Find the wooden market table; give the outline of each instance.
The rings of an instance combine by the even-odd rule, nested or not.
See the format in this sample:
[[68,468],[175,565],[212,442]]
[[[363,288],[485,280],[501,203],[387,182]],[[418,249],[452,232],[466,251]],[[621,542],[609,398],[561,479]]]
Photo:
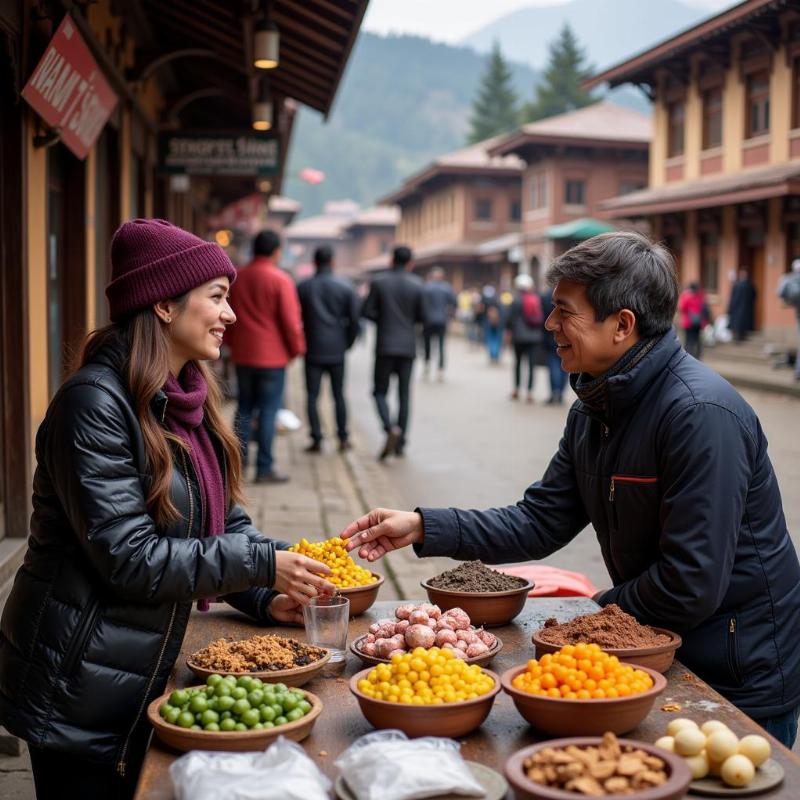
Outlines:
[[[330,779],[336,778],[335,759],[357,738],[373,729],[363,716],[348,687],[348,678],[363,667],[361,661],[348,652],[346,665],[341,676],[316,678],[305,687],[320,697],[325,707],[308,738],[301,742],[306,752]],[[751,732],[763,733],[759,726],[677,661],[667,673],[668,685],[645,722],[625,737],[652,742],[662,735],[669,720],[679,715],[702,721],[711,718],[723,720],[739,737]],[[517,712],[510,697],[501,691],[497,696],[489,716],[482,726],[462,740],[462,754],[464,758],[482,763],[502,773],[505,761],[513,752],[540,739]],[[503,650],[487,667],[498,674],[534,656],[531,636],[551,616],[563,623],[579,615],[594,612],[599,608],[592,600],[581,598],[528,600],[523,611],[510,625],[492,629],[503,641]],[[227,606],[217,606],[207,613],[193,612],[180,656],[171,676],[169,689],[193,685],[199,682],[185,665],[188,655],[220,637],[245,638],[257,634],[278,633],[304,639],[302,628],[266,628],[257,625]],[[153,737],[137,787],[136,800],[171,800],[173,793],[168,767],[180,755]],[[773,756],[784,768],[786,777],[782,785],[760,798],[795,800],[800,796],[800,758],[772,739]],[[393,611],[401,601],[377,602],[366,614],[350,621],[349,640],[366,632],[369,625],[380,618],[393,617]],[[678,713],[660,710],[667,704],[676,704],[681,707]]]

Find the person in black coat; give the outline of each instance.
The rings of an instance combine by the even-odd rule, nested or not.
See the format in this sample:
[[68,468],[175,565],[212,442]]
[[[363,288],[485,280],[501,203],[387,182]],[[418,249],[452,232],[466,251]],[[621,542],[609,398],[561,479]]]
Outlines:
[[[412,252],[407,246],[396,246],[393,252],[392,267],[388,274],[380,276],[373,281],[361,312],[364,317],[376,323],[377,328],[374,373],[374,396],[378,413],[387,438],[378,457],[383,460],[392,454],[402,456],[406,445],[410,406],[410,387],[413,364],[416,353],[416,325],[425,322],[424,287],[421,280],[408,272],[411,266]],[[398,378],[399,409],[396,424],[392,422],[387,402],[390,380],[394,374]]]
[[677,655],[684,663],[788,747],[795,741],[800,710],[800,564],[786,525],[778,483],[767,450],[767,442],[756,414],[729,383],[683,350],[672,327],[679,289],[669,251],[634,232],[614,232],[589,239],[557,258],[548,271],[555,307],[547,322],[578,399],[570,411],[561,442],[542,479],[531,485],[517,504],[483,511],[423,507],[411,512],[377,509],[350,524],[341,535],[370,562],[391,550],[413,544],[417,555],[501,563],[546,558],[592,524],[614,586],[594,596],[599,605],[616,604],[643,623],[678,631],[684,641]]
[[0,621],[0,724],[28,743],[38,800],[68,797],[125,798],[132,796],[151,730],[145,709],[164,689],[180,649],[193,601],[204,611],[215,597],[266,623],[302,624],[301,604],[317,593],[335,588],[317,573],[330,574],[326,565],[285,550],[289,545],[261,536],[240,504],[241,459],[238,442],[223,416],[220,390],[204,361],[218,358],[225,329],[236,321],[227,299],[236,271],[222,249],[162,220],[133,220],[120,227],[112,242],[112,280],[107,289],[112,324],[87,338],[79,368],[58,390],[37,433],[31,532],[23,564],[18,571]]
[[522,374],[523,363],[527,363],[528,374],[527,385],[527,403],[532,404],[537,349],[543,338],[542,325],[544,321],[541,300],[535,289],[533,278],[526,274],[520,274],[515,279],[516,296],[510,305],[506,321],[506,325],[515,356],[514,373],[514,386],[511,396],[512,400],[518,400]]
[[438,341],[438,380],[443,380],[445,365],[445,343],[448,324],[455,311],[457,304],[456,296],[451,286],[445,279],[444,270],[440,267],[435,267],[430,274],[429,279],[425,285],[425,323],[423,327],[424,367],[426,376],[430,375],[430,368],[433,339]]
[[747,270],[741,269],[738,274],[738,279],[733,285],[728,307],[729,327],[734,335],[734,340],[738,342],[744,341],[749,333],[755,329],[755,320],[754,316],[757,291]]
[[333,275],[333,253],[331,247],[323,246],[316,249],[314,255],[316,274],[298,286],[306,342],[305,369],[307,396],[307,411],[312,441],[306,452],[316,453],[321,452],[322,433],[317,405],[323,374],[329,375],[334,402],[340,452],[349,449],[347,422],[347,409],[344,394],[345,354],[357,338],[359,331],[360,300],[349,282]]

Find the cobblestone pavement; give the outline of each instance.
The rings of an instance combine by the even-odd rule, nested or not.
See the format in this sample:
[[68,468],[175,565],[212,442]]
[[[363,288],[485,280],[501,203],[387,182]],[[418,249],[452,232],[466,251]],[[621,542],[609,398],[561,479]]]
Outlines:
[[[332,437],[320,456],[302,452],[307,442],[305,430],[276,438],[276,466],[292,475],[289,484],[275,486],[247,486],[249,509],[257,526],[267,535],[292,542],[334,536],[355,517],[376,506],[410,509],[420,505],[482,507],[516,502],[528,484],[542,474],[558,443],[568,408],[542,405],[548,394],[546,371],[536,371],[535,405],[510,401],[510,359],[506,352],[502,366],[490,367],[482,350],[474,350],[463,340],[451,339],[448,350],[449,362],[445,380],[425,379],[419,362],[414,383],[409,447],[406,457],[379,464],[375,457],[383,442],[371,396],[371,346],[363,341],[356,346],[348,362],[347,392],[350,403],[353,451],[343,455],[336,452]],[[800,400],[746,390],[745,397],[757,411],[770,442],[770,453],[782,488],[786,517],[796,545],[800,545],[800,435],[798,431]],[[446,559],[418,560],[408,548],[385,558],[376,569],[387,575],[381,599],[424,598],[419,581],[454,563]],[[609,582],[591,529],[544,562],[585,573],[600,588]],[[16,757],[0,755],[0,796],[9,800],[33,800],[33,789],[27,754]],[[301,363],[290,368],[286,404],[305,420]],[[319,405],[326,430],[333,431],[331,403],[326,387]]]

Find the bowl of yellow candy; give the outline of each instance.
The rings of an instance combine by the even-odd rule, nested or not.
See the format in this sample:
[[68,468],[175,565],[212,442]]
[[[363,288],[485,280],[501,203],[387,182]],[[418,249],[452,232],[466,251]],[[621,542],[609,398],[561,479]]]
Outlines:
[[330,567],[332,573],[326,578],[337,587],[338,591],[350,600],[350,616],[358,616],[372,606],[384,581],[384,576],[365,569],[356,563],[345,549],[345,542],[339,536],[319,542],[310,542],[304,538],[297,544],[290,548],[290,552],[296,552],[323,563]]
[[428,649],[416,648],[409,653],[393,656],[391,662],[358,672],[351,678],[349,686],[367,720],[376,728],[398,728],[411,737],[428,735],[433,736],[458,737],[468,734],[481,725],[488,715],[500,688],[499,678],[494,673],[475,664],[470,665],[455,656],[452,651],[434,647]]

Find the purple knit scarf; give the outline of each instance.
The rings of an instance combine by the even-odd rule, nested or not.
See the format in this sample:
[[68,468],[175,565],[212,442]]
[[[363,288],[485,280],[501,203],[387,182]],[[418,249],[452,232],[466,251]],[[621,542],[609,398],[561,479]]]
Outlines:
[[[167,396],[167,403],[165,420],[171,432],[188,444],[190,457],[199,482],[205,524],[201,535],[208,536],[224,534],[226,504],[224,484],[219,462],[207,429],[203,424],[204,412],[203,405],[207,396],[208,387],[202,374],[195,364],[189,361],[177,379],[170,375],[163,388]],[[209,610],[209,601],[201,598],[198,602],[198,610],[205,611]]]

